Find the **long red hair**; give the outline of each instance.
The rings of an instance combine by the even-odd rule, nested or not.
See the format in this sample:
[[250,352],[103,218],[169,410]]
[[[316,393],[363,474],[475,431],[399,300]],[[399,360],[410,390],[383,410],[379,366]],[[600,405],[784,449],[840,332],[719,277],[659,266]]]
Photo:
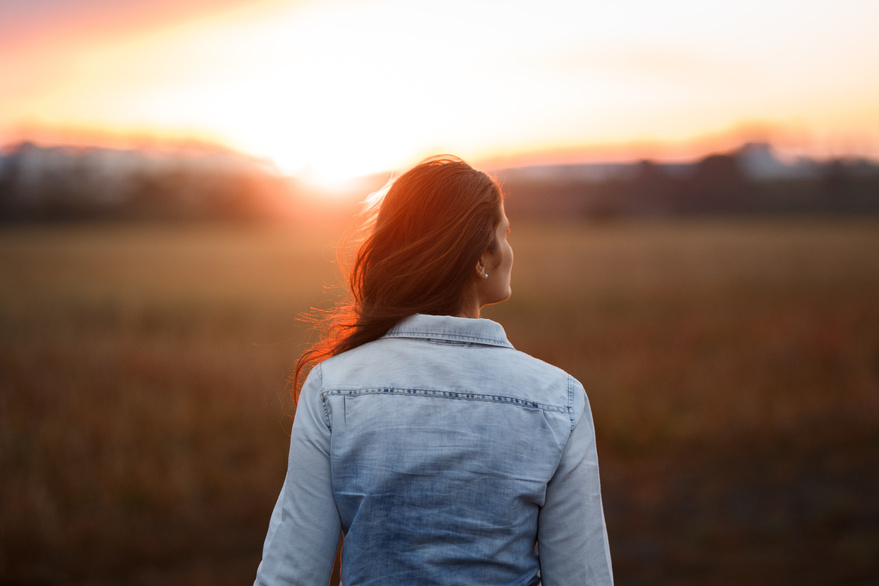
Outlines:
[[493,179],[456,157],[445,155],[427,159],[389,183],[372,201],[362,225],[367,236],[354,258],[348,278],[350,298],[318,321],[321,339],[298,358],[292,378],[294,399],[298,400],[303,373],[321,361],[379,338],[403,318],[415,314],[453,315],[461,311],[465,287],[481,254],[498,246],[493,234],[501,220],[502,191]]

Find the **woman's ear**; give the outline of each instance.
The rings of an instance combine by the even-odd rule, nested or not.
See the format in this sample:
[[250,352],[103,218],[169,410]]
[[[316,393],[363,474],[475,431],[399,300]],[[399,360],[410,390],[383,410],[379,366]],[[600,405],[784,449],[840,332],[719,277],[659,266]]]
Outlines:
[[486,269],[486,256],[484,253],[477,261],[475,268],[475,273],[478,277],[478,278],[482,279]]

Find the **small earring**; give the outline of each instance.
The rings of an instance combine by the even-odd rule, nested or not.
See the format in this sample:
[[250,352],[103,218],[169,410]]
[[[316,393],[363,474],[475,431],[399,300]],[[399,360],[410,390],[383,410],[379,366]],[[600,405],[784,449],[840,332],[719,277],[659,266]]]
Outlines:
[[488,277],[488,275],[486,271],[483,276],[484,279],[487,279]]

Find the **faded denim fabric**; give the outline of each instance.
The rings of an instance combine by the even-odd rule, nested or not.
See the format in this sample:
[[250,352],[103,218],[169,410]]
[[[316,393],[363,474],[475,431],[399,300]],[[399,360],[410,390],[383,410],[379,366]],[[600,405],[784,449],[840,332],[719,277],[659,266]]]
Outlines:
[[565,372],[513,349],[500,325],[484,319],[415,315],[400,322],[385,337],[329,359],[313,369],[303,387],[292,432],[288,472],[272,516],[255,585],[328,584],[340,529],[345,532],[341,580],[345,586],[376,585],[555,585],[612,584],[612,570],[600,492],[598,466],[592,417],[582,385]]

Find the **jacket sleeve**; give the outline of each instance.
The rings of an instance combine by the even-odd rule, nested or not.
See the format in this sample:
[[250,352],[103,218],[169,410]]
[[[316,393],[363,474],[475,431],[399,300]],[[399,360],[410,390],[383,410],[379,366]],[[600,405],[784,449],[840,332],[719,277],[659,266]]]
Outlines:
[[341,525],[332,490],[330,467],[330,430],[324,417],[320,393],[320,364],[309,375],[302,389],[292,429],[287,473],[272,515],[263,550],[262,561],[257,571],[255,586],[302,585],[329,584]]
[[613,579],[609,547],[600,490],[599,472],[593,420],[586,393],[578,382],[572,381],[574,414],[581,413],[563,451],[558,468],[547,487],[545,503],[540,512],[538,524],[538,553],[540,561],[542,582],[544,586],[576,584],[593,585],[612,585]]

